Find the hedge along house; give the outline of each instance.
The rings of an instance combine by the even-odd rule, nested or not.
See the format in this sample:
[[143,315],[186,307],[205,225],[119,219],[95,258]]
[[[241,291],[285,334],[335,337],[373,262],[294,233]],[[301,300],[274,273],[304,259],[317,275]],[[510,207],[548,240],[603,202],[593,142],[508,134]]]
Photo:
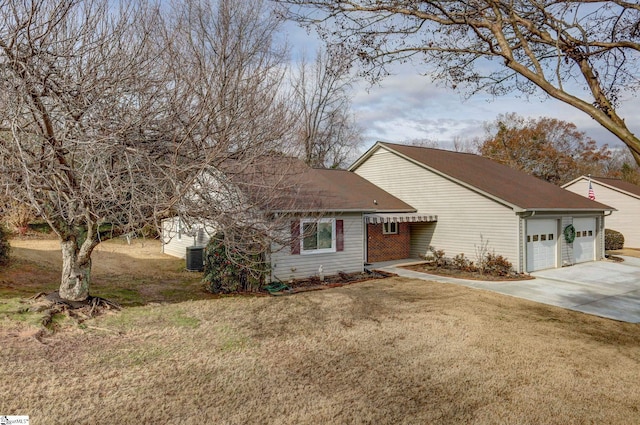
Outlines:
[[[383,190],[356,174],[343,170],[313,169],[296,162],[295,167],[279,176],[283,183],[276,193],[266,194],[257,202],[253,196],[247,196],[246,202],[258,205],[262,212],[274,225],[271,230],[273,239],[268,257],[271,267],[271,279],[284,281],[318,275],[322,266],[322,273],[328,276],[339,272],[350,273],[364,271],[364,260],[366,256],[366,221],[378,222],[382,233],[383,222],[396,224],[406,220],[418,221],[435,220],[435,217],[416,214],[415,208]],[[197,224],[186,231],[183,221],[176,216],[163,221],[163,253],[185,258],[186,248],[196,245],[205,245],[219,226],[215,223],[207,225]],[[250,175],[244,174],[239,178],[244,181],[257,182],[271,180],[274,176],[261,173]],[[392,254],[386,252],[388,258],[403,258],[404,252]],[[403,232],[390,233],[388,238],[403,237]],[[229,180],[239,181],[238,175]]]
[[600,202],[610,205],[616,209],[607,220],[607,228],[618,231],[623,234],[625,240],[624,247],[640,248],[640,223],[638,219],[640,210],[640,186],[619,179],[582,176],[563,185],[565,189],[588,198],[590,194],[590,184],[593,197]]
[[[472,154],[378,142],[351,166],[350,170],[423,212],[438,216],[435,222],[410,224],[410,256],[415,258],[425,255],[429,246],[444,250],[449,257],[462,253],[473,261],[482,251],[494,252],[507,258],[518,272],[527,272],[601,259],[604,254],[604,216],[614,208],[572,193],[554,185],[485,158]],[[575,240],[569,234],[568,243],[563,234],[565,229],[575,231]]]

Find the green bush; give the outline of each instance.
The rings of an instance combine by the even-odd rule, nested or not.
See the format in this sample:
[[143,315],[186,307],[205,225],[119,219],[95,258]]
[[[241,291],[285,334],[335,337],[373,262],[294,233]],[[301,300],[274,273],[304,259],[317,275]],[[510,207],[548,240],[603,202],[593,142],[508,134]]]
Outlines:
[[259,291],[265,284],[269,269],[265,256],[265,251],[260,244],[245,245],[238,240],[227,240],[221,232],[212,237],[205,249],[204,256],[204,280],[205,287],[209,292],[216,293],[253,292]]
[[8,264],[10,257],[10,247],[8,239],[9,235],[7,231],[4,226],[0,225],[0,265],[4,265]]
[[624,245],[624,238],[623,234],[617,231],[610,229],[605,229],[605,250],[615,250],[622,249]]

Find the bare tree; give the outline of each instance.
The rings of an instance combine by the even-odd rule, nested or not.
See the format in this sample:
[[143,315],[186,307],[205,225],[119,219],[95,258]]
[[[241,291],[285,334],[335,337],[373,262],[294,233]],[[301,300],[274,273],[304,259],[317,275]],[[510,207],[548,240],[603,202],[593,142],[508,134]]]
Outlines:
[[314,61],[311,65],[303,57],[293,78],[293,87],[298,119],[297,131],[294,137],[295,144],[302,150],[301,156],[308,165],[315,167],[337,168],[346,164],[363,141],[353,113],[351,109],[350,92],[354,77],[351,71],[351,60],[341,48],[335,46],[326,51],[318,50]]
[[[227,0],[207,2],[187,0],[156,8],[139,1],[118,3],[111,0],[0,0],[0,183],[13,198],[33,206],[61,239],[63,262],[60,296],[68,300],[86,300],[89,296],[92,251],[100,242],[99,226],[107,222],[127,232],[175,213],[201,215],[230,223],[241,215],[230,204],[205,204],[213,190],[233,199],[229,177],[214,178],[224,172],[221,166],[233,160],[235,171],[245,168],[262,155],[276,149],[278,140],[290,126],[287,112],[278,96],[282,75],[281,52],[274,48],[274,35],[281,19],[265,11],[262,1],[238,2]],[[244,211],[251,211],[252,205],[243,203]]]
[[147,20],[142,5],[119,6],[107,1],[70,0],[59,2],[45,0],[25,1],[5,0],[0,5],[0,98],[2,183],[13,197],[34,207],[61,239],[63,266],[60,296],[70,300],[83,300],[88,297],[92,252],[99,242],[99,226],[106,222],[137,226],[140,217],[150,215],[157,208],[153,197],[163,188],[155,186],[152,176],[157,173],[157,165],[150,161],[161,156],[162,132],[153,126],[157,113],[157,86],[152,74],[154,61],[144,27],[135,23]]
[[470,87],[470,95],[482,90],[499,96],[516,90],[529,95],[539,90],[586,113],[626,144],[640,164],[640,140],[628,127],[615,108],[623,94],[637,91],[640,50],[640,4],[624,0],[429,0],[423,1],[403,0],[385,1],[355,0],[336,2],[320,0],[278,0],[289,5],[289,16],[300,22],[317,25],[323,37],[333,44],[339,43],[363,61],[370,76],[374,80],[385,75],[387,64],[415,59],[424,65],[424,72],[454,88],[461,86]]
[[179,166],[172,168],[174,181],[183,182],[171,210],[190,229],[209,223],[216,233],[221,233],[228,252],[236,252],[235,258],[244,258],[249,262],[259,254],[256,249],[266,251],[286,217],[277,220],[269,215],[266,208],[273,198],[289,188],[291,182],[284,177],[295,173],[290,162],[281,161],[283,141],[290,139],[294,124],[290,101],[283,92],[283,84],[287,71],[288,46],[279,43],[278,36],[282,21],[266,1],[254,0],[239,2],[232,0],[209,1],[187,0],[172,6],[166,25],[168,29],[162,42],[165,46],[165,62],[172,81],[176,81],[170,104],[175,123],[179,123],[180,145],[185,147]]

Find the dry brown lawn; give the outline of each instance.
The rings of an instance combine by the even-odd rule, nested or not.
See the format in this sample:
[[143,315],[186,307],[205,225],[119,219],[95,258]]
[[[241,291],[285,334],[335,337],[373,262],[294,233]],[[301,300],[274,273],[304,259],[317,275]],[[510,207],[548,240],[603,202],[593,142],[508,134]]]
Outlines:
[[640,249],[636,248],[624,248],[620,250],[610,251],[606,252],[609,254],[616,255],[623,255],[640,258]]
[[[35,326],[16,298],[0,298],[0,373],[4,380],[0,390],[0,414],[30,414],[31,424],[140,424],[157,423],[186,424],[640,424],[640,326],[612,321],[487,292],[451,285],[397,278],[391,278],[283,297],[234,297],[132,306],[79,324],[60,318],[57,331],[40,342],[28,335]],[[131,267],[157,261],[152,269],[161,269],[162,259],[130,256]]]
[[[161,243],[157,240],[148,240],[136,239],[130,245],[121,239],[106,241],[98,246],[92,256],[92,295],[105,297],[116,301],[125,306],[142,305],[151,302],[172,302],[212,297],[201,289],[201,274],[184,271],[185,265],[184,260],[173,258],[161,253]],[[61,272],[61,255],[59,241],[55,239],[18,239],[10,241],[13,261],[9,267],[0,273],[0,298],[19,296],[30,296],[41,291],[52,291],[58,289]]]

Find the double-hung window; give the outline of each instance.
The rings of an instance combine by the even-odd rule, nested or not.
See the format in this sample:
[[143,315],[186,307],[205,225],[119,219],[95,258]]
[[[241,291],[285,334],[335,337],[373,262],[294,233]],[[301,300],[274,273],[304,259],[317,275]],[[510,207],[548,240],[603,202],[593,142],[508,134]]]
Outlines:
[[336,252],[336,220],[332,218],[324,218],[322,219],[302,219],[301,222],[301,253],[305,254],[331,252]]

